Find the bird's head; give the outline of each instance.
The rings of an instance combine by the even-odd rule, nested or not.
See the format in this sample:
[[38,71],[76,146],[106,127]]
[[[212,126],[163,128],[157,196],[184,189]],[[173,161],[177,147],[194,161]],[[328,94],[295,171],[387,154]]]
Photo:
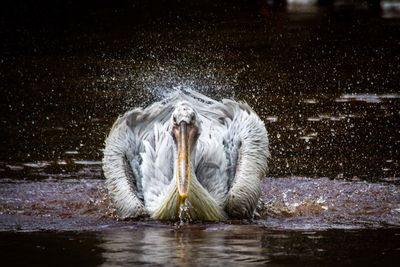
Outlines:
[[192,178],[191,175],[191,154],[196,144],[199,134],[199,123],[197,119],[197,115],[195,111],[188,102],[180,102],[175,108],[172,114],[172,133],[177,149],[176,180],[181,203],[188,197],[190,182]]

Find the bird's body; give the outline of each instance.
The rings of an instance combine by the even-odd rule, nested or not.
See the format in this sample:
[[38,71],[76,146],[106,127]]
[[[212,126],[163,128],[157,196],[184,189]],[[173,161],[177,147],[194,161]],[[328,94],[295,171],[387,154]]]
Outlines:
[[230,100],[216,101],[194,91],[176,91],[167,98],[144,109],[138,108],[127,112],[115,122],[107,139],[104,151],[103,168],[109,194],[120,218],[149,216],[155,219],[166,220],[178,220],[180,206],[184,204],[191,218],[197,220],[218,221],[230,218],[248,218],[252,216],[260,195],[260,179],[265,175],[269,153],[267,132],[263,123],[248,105]]

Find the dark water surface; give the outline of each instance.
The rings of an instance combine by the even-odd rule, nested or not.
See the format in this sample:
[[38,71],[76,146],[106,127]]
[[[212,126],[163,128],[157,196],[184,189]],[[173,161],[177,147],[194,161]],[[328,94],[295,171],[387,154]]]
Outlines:
[[[151,265],[197,266],[216,265],[327,266],[340,265],[397,266],[400,256],[400,18],[358,6],[272,9],[261,1],[195,1],[191,3],[152,1],[119,1],[114,4],[101,1],[29,1],[6,4],[0,12],[0,125],[0,259],[8,265],[92,266]],[[263,194],[257,217],[250,221],[235,221],[224,224],[197,223],[183,226],[149,221],[117,221],[104,190],[100,163],[104,139],[117,116],[132,107],[146,105],[163,97],[167,91],[178,87],[195,89],[214,98],[227,97],[247,101],[265,122],[269,132],[272,155],[268,177],[263,180]]]
[[200,226],[196,225],[179,230],[174,230],[168,227],[135,226],[98,232],[41,232],[17,233],[1,232],[0,236],[2,241],[0,245],[2,259],[12,258],[15,265],[37,266],[41,265],[58,266],[172,266],[220,266],[224,264],[244,266],[397,266],[400,253],[400,231],[396,229],[372,230],[368,229],[360,230],[327,230],[323,231],[301,230],[287,230],[283,231],[266,229],[252,225],[240,226]]

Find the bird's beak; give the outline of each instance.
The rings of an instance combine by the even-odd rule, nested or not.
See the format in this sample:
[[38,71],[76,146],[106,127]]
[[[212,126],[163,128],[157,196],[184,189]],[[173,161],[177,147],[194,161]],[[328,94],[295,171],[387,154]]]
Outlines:
[[191,148],[194,144],[197,136],[197,130],[195,126],[189,125],[183,121],[178,126],[174,127],[174,131],[173,131],[177,145],[178,150],[177,161],[177,184],[178,190],[180,197],[181,202],[185,201],[188,195],[191,177],[191,166],[190,162],[191,154]]

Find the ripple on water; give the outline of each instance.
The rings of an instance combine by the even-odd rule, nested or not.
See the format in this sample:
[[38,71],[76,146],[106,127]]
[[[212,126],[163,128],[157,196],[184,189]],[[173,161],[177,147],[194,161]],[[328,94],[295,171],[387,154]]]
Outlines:
[[331,180],[326,178],[314,179],[298,177],[281,178],[280,179],[268,178],[264,180],[262,200],[264,204],[259,211],[262,218],[281,218],[280,225],[290,227],[296,225],[301,226],[305,224],[330,226],[337,225],[345,225],[357,227],[391,225],[400,225],[400,218],[396,211],[400,206],[400,189],[398,185],[378,183],[356,182],[351,182],[335,180]]
[[51,178],[58,179],[74,178],[81,179],[91,179],[89,178],[98,179],[101,175],[101,161],[89,160],[63,159],[56,159],[58,160],[23,162],[0,163],[0,171],[2,171],[2,175],[1,179],[10,178],[14,179],[35,180],[42,180]]
[[336,102],[350,102],[355,101],[369,103],[380,103],[385,100],[392,99],[400,99],[400,95],[398,94],[373,94],[366,93],[362,94],[344,94],[340,96],[340,97],[336,99]]
[[[258,209],[259,217],[253,222],[270,228],[303,229],[350,228],[400,226],[400,189],[398,185],[382,183],[351,182],[332,180],[325,178],[314,179],[298,177],[288,178],[264,178],[262,186],[262,199]],[[8,180],[2,179],[0,189],[0,230],[21,229],[26,230],[49,229],[73,229],[106,227],[120,225],[125,225],[115,220],[113,211],[104,188],[104,181],[95,179],[80,179],[50,180],[37,182]]]

